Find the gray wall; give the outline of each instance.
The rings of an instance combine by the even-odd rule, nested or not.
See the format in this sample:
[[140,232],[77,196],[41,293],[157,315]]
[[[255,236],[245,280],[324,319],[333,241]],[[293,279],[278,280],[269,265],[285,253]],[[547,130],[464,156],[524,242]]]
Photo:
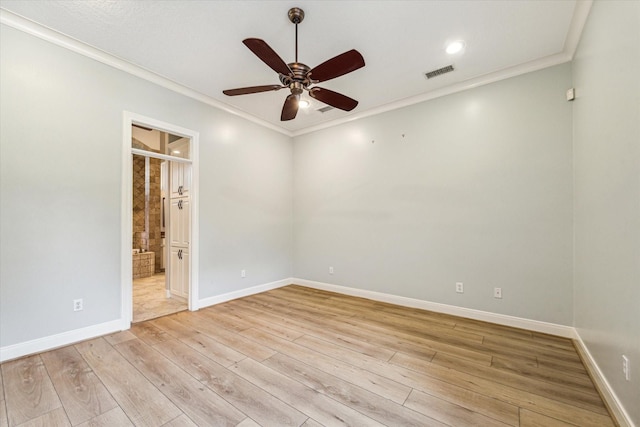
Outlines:
[[[566,325],[572,324],[572,109],[563,96],[572,83],[569,63],[295,138],[294,151],[294,273],[296,277]],[[465,294],[455,294],[454,282],[464,282]],[[503,300],[493,299],[493,287],[503,288]],[[334,275],[329,275],[328,266],[334,266]]]
[[[640,1],[609,1],[594,3],[574,61],[573,73],[577,96],[574,107],[575,219],[575,326],[595,360],[636,424],[640,425],[640,61]],[[622,354],[629,356],[632,362],[631,381],[625,381],[622,372]]]
[[[122,112],[126,110],[200,132],[200,299],[291,277],[292,211],[292,147],[290,138],[26,34],[2,25],[0,37],[0,285],[0,347],[6,346],[102,323],[120,318],[121,290],[120,280],[122,161]],[[73,313],[72,302],[76,298],[84,298],[84,311]],[[247,278],[240,279],[240,269],[247,269]]]
[[[120,222],[122,110],[128,110],[200,132],[200,298],[213,296],[292,276],[561,324],[575,325],[593,357],[635,422],[640,423],[638,365],[640,358],[640,125],[639,48],[640,2],[595,2],[573,65],[562,65],[303,136],[289,138],[2,25],[0,53],[0,348],[120,318]],[[621,354],[632,359],[632,381],[624,381],[621,371]],[[571,104],[564,101],[564,90],[574,84],[579,98]],[[85,311],[73,314],[70,301],[84,297]],[[504,299],[495,301],[490,293],[494,286],[503,287]],[[465,294],[454,293],[454,282],[465,282]],[[248,278],[239,278],[240,269],[247,269]]]

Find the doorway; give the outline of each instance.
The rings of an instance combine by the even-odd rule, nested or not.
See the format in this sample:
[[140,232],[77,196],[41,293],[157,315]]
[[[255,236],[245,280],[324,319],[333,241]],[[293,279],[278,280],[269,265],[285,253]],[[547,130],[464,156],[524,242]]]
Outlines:
[[196,205],[197,199],[197,153],[198,133],[134,114],[125,112],[123,127],[125,144],[123,158],[122,296],[122,315],[123,329],[128,329],[132,322],[142,321],[188,309],[197,310],[198,225]]
[[[148,156],[133,154],[132,171],[133,178],[132,195],[133,216],[132,225],[132,267],[133,323],[139,322],[182,311],[188,309],[188,257],[170,252],[174,247],[188,254],[190,237],[189,231],[190,220],[188,210],[190,203],[189,183],[190,179],[190,166]],[[189,143],[187,139],[151,129],[138,127],[134,125],[132,129],[132,146],[147,151],[163,151],[165,145],[174,146],[170,151],[177,151],[174,145],[183,141],[183,147]],[[180,192],[170,192],[171,185],[175,186],[184,185]],[[171,209],[175,205],[181,209]]]

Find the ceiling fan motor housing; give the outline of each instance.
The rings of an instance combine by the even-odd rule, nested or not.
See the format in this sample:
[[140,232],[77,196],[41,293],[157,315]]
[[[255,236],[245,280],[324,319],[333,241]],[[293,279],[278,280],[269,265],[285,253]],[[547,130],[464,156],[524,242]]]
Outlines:
[[302,87],[306,88],[312,83],[307,77],[308,72],[310,71],[310,67],[302,63],[296,62],[287,64],[291,71],[292,75],[279,74],[279,78],[283,85],[291,87],[292,82],[297,82],[302,84]]

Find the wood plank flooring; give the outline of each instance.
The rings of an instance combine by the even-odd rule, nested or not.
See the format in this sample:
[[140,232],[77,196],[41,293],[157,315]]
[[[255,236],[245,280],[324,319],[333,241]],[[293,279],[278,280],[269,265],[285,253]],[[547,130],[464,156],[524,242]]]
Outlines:
[[615,426],[570,340],[503,326],[291,285],[193,312],[182,312],[133,325],[131,330],[4,363],[0,367],[0,426],[308,426],[523,426]]

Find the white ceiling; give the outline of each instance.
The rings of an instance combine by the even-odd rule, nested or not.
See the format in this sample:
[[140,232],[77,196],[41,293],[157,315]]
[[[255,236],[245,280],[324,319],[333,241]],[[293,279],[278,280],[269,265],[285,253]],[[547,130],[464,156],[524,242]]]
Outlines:
[[[0,0],[1,7],[166,78],[257,119],[271,123],[285,133],[293,134],[417,102],[451,88],[467,86],[570,60],[586,17],[580,0],[416,1],[144,1],[111,0],[51,1]],[[357,99],[360,103],[351,113],[335,110],[325,113],[315,111],[325,105],[314,100],[310,109],[299,112],[296,119],[286,122],[279,121],[283,101],[289,93],[285,90],[233,97],[223,96],[222,89],[279,83],[277,75],[241,43],[244,38],[253,37],[264,39],[286,62],[294,62],[295,26],[288,21],[287,12],[293,6],[303,7],[306,17],[299,27],[299,61],[312,67],[353,47],[363,55],[367,66],[354,72],[319,85]],[[456,39],[466,40],[465,53],[451,56],[444,51],[447,42]],[[454,64],[454,72],[427,81],[423,72]]]

